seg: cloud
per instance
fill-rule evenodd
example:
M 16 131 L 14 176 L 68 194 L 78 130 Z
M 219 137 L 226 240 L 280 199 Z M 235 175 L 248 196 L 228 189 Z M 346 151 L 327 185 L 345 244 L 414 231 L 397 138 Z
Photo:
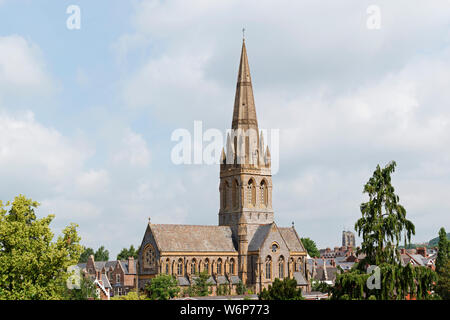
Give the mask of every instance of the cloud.
M 149 165 L 151 157 L 151 154 L 146 142 L 141 135 L 135 133 L 128 129 L 123 136 L 119 145 L 113 157 L 113 163 L 117 165 L 124 164 L 132 166 L 141 167 L 145 167 Z
M 0 99 L 12 95 L 18 96 L 23 95 L 50 95 L 54 90 L 54 84 L 49 74 L 47 73 L 43 57 L 39 47 L 18 35 L 12 35 L 8 36 L 0 37 Z

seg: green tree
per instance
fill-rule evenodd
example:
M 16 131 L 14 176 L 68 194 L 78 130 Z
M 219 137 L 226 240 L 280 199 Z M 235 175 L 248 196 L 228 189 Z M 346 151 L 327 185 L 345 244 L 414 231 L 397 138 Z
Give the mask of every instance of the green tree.
M 171 275 L 160 274 L 151 280 L 150 284 L 147 284 L 146 289 L 148 296 L 151 300 L 167 300 L 174 297 L 179 293 L 179 289 L 176 278 Z
M 318 257 L 320 257 L 320 253 L 317 247 L 315 242 L 312 239 L 308 238 L 301 238 L 301 241 L 304 247 L 311 258 Z
M 138 258 L 138 250 L 135 249 L 133 245 L 131 245 L 129 249 L 125 248 L 123 248 L 117 256 L 117 260 L 126 260 L 130 257 L 132 257 L 136 259 Z
M 71 224 L 65 228 L 54 243 L 53 239 L 54 236 L 50 228 L 50 224 L 55 215 L 50 215 L 38 220 L 34 211 L 40 204 L 19 194 L 10 204 L 9 200 L 5 205 L 0 200 L 0 299 L 63 299 L 61 291 L 61 283 L 65 282 L 69 275 L 66 270 L 69 266 L 77 263 L 83 248 L 79 243 L 80 239 L 76 231 L 77 225 Z
M 447 235 L 445 229 L 442 227 L 439 232 L 438 252 L 436 260 L 436 272 L 440 273 L 441 269 L 442 268 L 446 266 L 449 259 L 449 242 L 447 239 Z
M 124 295 L 118 295 L 111 298 L 111 300 L 150 300 L 146 295 L 138 294 L 138 293 L 134 291 L 130 291 L 128 294 Z
M 67 289 L 66 285 L 64 284 L 63 283 L 63 287 L 65 291 L 65 296 L 67 300 L 87 300 L 90 298 L 95 300 L 99 299 L 96 292 L 96 287 L 93 281 L 92 281 L 88 278 L 82 275 L 81 274 L 80 284 L 80 288 L 78 289 L 70 289 L 72 290 Z
M 94 257 L 95 261 L 108 261 L 109 259 L 109 251 L 104 248 L 104 246 L 102 246 L 97 249 L 98 250 L 94 253 Z
M 399 202 L 399 198 L 394 192 L 394 188 L 391 183 L 391 174 L 395 171 L 396 163 L 391 161 L 383 170 L 378 165 L 372 176 L 364 187 L 363 192 L 368 194 L 369 201 L 361 204 L 362 217 L 355 223 L 355 229 L 363 238 L 362 247 L 358 252 L 367 255 L 351 271 L 343 273 L 337 275 L 334 286 L 331 291 L 331 299 L 404 299 L 409 293 L 419 299 L 428 299 L 433 283 L 436 279 L 436 273 L 427 267 L 413 267 L 409 264 L 402 266 L 399 257 L 398 246 L 403 234 L 405 247 L 410 243 L 410 238 L 415 232 L 415 228 L 412 222 L 406 219 L 406 210 Z M 380 268 L 381 288 L 369 290 L 366 283 L 370 275 L 366 273 L 367 265 L 376 265 Z
M 90 255 L 94 255 L 94 250 L 91 248 L 84 248 L 84 250 L 80 256 L 79 263 L 85 263 L 87 262 Z
M 396 164 L 393 160 L 382 170 L 378 164 L 372 176 L 364 187 L 363 193 L 367 193 L 369 197 L 369 201 L 361 204 L 360 209 L 363 216 L 355 223 L 355 229 L 363 239 L 360 251 L 366 254 L 365 262 L 369 264 L 394 263 L 398 260 L 399 256 L 397 248 L 403 234 L 404 236 L 405 246 L 410 242 L 411 236 L 415 234 L 415 228 L 412 222 L 406 219 L 406 210 L 399 202 L 399 196 L 394 193 L 395 190 L 391 183 L 391 175 L 395 170 Z
M 438 275 L 438 280 L 435 288 L 435 292 L 443 299 L 446 300 L 450 300 L 450 260 L 447 260 L 446 264 L 443 266 L 441 266 L 440 271 Z
M 271 286 L 270 284 L 267 290 L 265 287 L 259 296 L 259 300 L 302 300 L 304 299 L 301 292 L 301 288 L 297 288 L 297 283 L 295 279 L 289 278 L 285 278 L 282 280 L 276 278 Z
M 210 284 L 208 281 L 210 277 L 209 273 L 206 271 L 202 271 L 204 272 L 199 273 L 197 277 L 195 278 L 194 279 L 193 290 L 191 294 L 191 295 L 200 296 L 207 296 L 211 293 L 210 290 Z
M 242 281 L 243 280 L 239 280 L 239 281 L 236 288 L 236 293 L 239 295 L 244 295 L 246 293 L 247 289 L 245 285 Z

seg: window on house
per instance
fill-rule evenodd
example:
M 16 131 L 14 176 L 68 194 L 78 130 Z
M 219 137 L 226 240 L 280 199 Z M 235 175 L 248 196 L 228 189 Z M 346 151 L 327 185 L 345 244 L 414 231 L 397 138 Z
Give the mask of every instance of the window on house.
M 272 252 L 275 253 L 276 253 L 279 247 L 278 246 L 275 242 L 273 245 L 272 243 Z
M 121 275 L 120 274 L 116 274 L 116 283 L 120 283 L 121 281 Z
M 150 244 L 144 248 L 143 256 L 143 260 L 144 268 L 151 268 L 155 267 L 156 263 L 156 253 L 152 245 Z

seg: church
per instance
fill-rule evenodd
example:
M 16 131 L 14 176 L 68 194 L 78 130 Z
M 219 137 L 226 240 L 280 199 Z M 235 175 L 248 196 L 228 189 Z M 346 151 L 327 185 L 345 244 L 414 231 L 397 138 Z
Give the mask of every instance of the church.
M 304 292 L 310 289 L 306 265 L 307 253 L 294 227 L 281 227 L 276 224 L 272 204 L 271 156 L 268 146 L 264 148 L 263 136 L 259 131 L 245 40 L 243 40 L 238 75 L 232 122 L 232 129 L 227 138 L 226 148 L 222 150 L 220 169 L 220 207 L 218 215 L 218 225 L 153 224 L 149 220 L 140 248 L 137 266 L 139 288 L 143 289 L 152 278 L 160 274 L 171 274 L 176 278 L 180 287 L 187 287 L 194 283 L 197 273 L 206 271 L 210 276 L 209 281 L 214 296 L 220 287 L 226 287 L 233 295 L 241 281 L 251 292 L 258 293 L 269 285 L 277 278 L 282 279 L 286 277 L 294 278 Z

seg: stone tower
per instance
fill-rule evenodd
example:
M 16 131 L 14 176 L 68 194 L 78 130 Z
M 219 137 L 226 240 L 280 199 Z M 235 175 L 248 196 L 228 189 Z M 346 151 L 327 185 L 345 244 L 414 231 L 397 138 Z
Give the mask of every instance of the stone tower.
M 265 147 L 263 136 L 259 131 L 247 54 L 244 39 L 242 47 L 237 83 L 231 131 L 227 134 L 227 147 L 223 149 L 220 170 L 220 200 L 219 225 L 231 227 L 234 239 L 238 241 L 238 226 L 240 221 L 245 221 L 249 243 L 257 227 L 262 224 L 271 224 L 274 220 L 274 215 L 272 207 L 272 192 L 271 161 L 269 149 Z M 244 220 L 240 220 L 243 215 Z

